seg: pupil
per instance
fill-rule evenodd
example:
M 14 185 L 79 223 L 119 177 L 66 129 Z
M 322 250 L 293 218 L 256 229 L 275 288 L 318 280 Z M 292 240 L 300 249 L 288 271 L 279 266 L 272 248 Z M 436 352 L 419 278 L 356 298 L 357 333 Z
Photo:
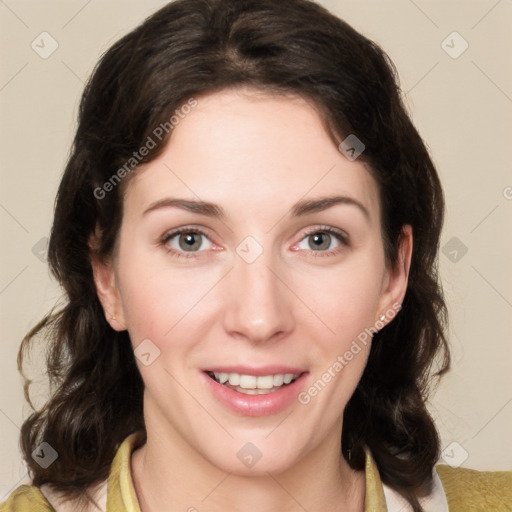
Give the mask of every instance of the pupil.
M 328 249 L 330 245 L 330 236 L 328 233 L 324 233 L 320 232 L 321 233 L 317 233 L 312 236 L 314 246 L 310 241 L 310 247 L 313 249 Z
M 187 233 L 189 234 L 185 234 L 180 237 L 180 247 L 185 250 L 196 249 L 200 247 L 201 243 L 199 238 L 198 236 L 196 240 L 196 235 L 192 233 Z

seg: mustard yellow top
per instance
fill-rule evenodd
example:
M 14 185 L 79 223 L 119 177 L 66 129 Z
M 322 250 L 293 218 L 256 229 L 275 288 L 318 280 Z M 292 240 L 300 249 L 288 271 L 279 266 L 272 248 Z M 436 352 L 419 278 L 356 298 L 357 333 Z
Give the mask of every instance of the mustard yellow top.
M 442 482 L 441 500 L 448 503 L 448 510 L 441 505 L 436 505 L 434 512 L 441 512 L 441 507 L 450 512 L 512 512 L 512 471 L 484 472 L 461 468 L 455 469 L 448 466 L 439 465 L 437 470 Z M 106 483 L 106 512 L 141 512 L 131 477 L 130 466 L 131 453 L 141 444 L 140 432 L 136 432 L 127 437 L 119 447 L 113 460 L 110 473 Z M 0 512 L 56 512 L 41 490 L 36 486 L 21 485 L 11 493 L 7 500 L 0 505 Z M 365 512 L 390 512 L 394 510 L 407 510 L 407 508 L 396 508 L 385 501 L 391 491 L 382 484 L 377 467 L 370 453 L 366 453 L 366 485 Z M 58 506 L 57 510 L 74 510 L 72 502 L 62 506 Z M 99 510 L 95 506 L 89 510 Z

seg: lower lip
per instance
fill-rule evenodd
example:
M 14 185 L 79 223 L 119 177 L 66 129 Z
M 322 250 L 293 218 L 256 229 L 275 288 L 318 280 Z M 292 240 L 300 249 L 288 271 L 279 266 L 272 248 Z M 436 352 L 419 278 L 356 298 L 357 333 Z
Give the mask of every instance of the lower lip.
M 248 416 L 262 416 L 275 414 L 287 408 L 296 400 L 298 395 L 301 391 L 305 382 L 307 372 L 303 373 L 292 383 L 282 387 L 278 390 L 270 393 L 257 395 L 250 395 L 242 393 L 227 387 L 217 382 L 204 372 L 202 372 L 203 378 L 206 379 L 206 383 L 213 394 L 219 402 L 232 411 L 236 413 Z

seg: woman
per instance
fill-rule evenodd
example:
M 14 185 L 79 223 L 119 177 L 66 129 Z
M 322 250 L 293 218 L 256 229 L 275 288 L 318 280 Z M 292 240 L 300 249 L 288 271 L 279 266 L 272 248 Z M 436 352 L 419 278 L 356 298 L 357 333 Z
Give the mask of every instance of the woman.
M 66 307 L 49 315 L 27 335 L 20 351 L 20 370 L 25 349 L 36 334 L 46 329 L 50 346 L 47 366 L 53 387 L 49 402 L 25 421 L 20 439 L 33 484 L 16 489 L 0 510 L 216 511 L 221 510 L 407 510 L 479 510 L 508 510 L 512 505 L 505 492 L 510 473 L 480 473 L 435 466 L 439 455 L 438 434 L 425 406 L 428 384 L 450 367 L 445 333 L 446 309 L 436 271 L 437 251 L 443 216 L 443 196 L 436 170 L 401 101 L 392 65 L 380 48 L 319 6 L 306 0 L 179 0 L 164 7 L 112 47 L 101 60 L 84 92 L 73 150 L 59 189 L 49 251 L 51 269 L 68 294 Z

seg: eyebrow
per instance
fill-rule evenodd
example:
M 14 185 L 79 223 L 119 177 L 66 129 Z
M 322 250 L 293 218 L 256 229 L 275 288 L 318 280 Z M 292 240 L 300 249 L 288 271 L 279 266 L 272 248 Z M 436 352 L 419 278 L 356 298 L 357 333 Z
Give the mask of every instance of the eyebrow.
M 332 196 L 309 200 L 302 200 L 293 205 L 291 209 L 291 217 L 299 217 L 308 214 L 320 212 L 339 204 L 354 206 L 361 211 L 367 220 L 370 220 L 370 215 L 368 210 L 360 201 L 348 196 Z M 169 197 L 154 202 L 143 212 L 143 216 L 158 209 L 175 207 L 199 214 L 214 218 L 225 219 L 226 217 L 224 210 L 220 206 L 213 203 L 197 200 L 191 200 Z

